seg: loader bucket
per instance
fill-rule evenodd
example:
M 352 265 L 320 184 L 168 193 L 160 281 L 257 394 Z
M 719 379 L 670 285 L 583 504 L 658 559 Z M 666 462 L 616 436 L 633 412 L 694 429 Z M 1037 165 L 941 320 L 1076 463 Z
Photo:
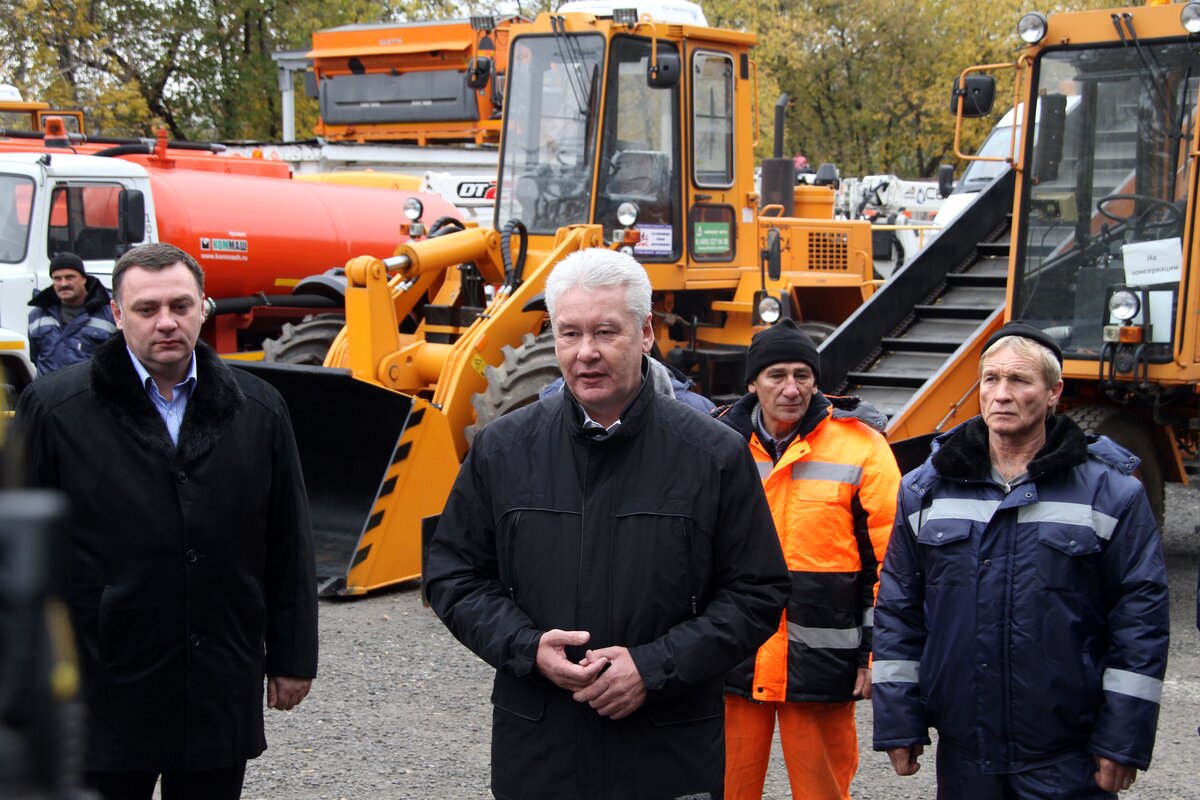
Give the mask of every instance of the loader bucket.
M 230 362 L 273 384 L 286 401 L 294 428 L 310 504 L 320 596 L 356 595 L 420 577 L 421 519 L 440 513 L 459 466 L 446 418 L 426 401 L 354 379 L 348 370 L 255 362 Z

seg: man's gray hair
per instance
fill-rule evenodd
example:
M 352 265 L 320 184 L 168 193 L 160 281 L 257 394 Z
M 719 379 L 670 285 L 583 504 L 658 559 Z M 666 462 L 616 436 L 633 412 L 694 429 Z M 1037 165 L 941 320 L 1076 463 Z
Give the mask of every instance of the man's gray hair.
M 603 248 L 592 248 L 570 254 L 555 265 L 545 284 L 545 298 L 552 325 L 555 323 L 557 304 L 563 293 L 572 288 L 579 287 L 590 293 L 605 287 L 623 287 L 626 291 L 626 309 L 639 327 L 644 323 L 651 311 L 651 284 L 643 267 L 630 255 Z
M 1002 337 L 998 340 L 981 355 L 979 369 L 981 375 L 985 363 L 990 356 L 1003 349 L 1008 349 L 1017 355 L 1034 359 L 1040 364 L 1043 377 L 1047 387 L 1054 387 L 1063 376 L 1058 359 L 1050 349 L 1031 339 L 1015 335 Z

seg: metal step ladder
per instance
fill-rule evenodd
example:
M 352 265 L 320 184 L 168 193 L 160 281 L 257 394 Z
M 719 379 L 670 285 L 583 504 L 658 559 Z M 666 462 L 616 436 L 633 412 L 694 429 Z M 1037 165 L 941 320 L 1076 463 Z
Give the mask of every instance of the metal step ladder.
M 1006 294 L 1015 175 L 1010 169 L 995 179 L 936 239 L 895 275 L 820 345 L 822 368 L 821 390 L 829 394 L 854 394 L 872 403 L 889 417 L 888 438 L 894 443 L 940 430 L 974 398 L 969 389 L 958 387 L 975 379 L 967 373 L 973 350 L 1002 317 Z
M 964 342 L 972 338 L 980 326 L 1004 303 L 1009 249 L 1008 232 L 1006 228 L 995 241 L 977 244 L 978 257 L 962 271 L 948 274 L 933 296 L 912 307 L 912 312 L 896 330 L 880 340 L 880 352 L 868 362 L 848 372 L 842 393 L 857 395 L 869 401 L 891 418 L 907 405 L 915 394 L 937 373 Z

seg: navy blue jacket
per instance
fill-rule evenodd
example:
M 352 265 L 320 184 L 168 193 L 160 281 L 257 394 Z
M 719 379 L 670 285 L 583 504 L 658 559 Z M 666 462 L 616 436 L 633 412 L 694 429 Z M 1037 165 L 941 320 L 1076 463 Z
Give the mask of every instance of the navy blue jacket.
M 110 338 L 116 331 L 109 293 L 96 277 L 88 275 L 86 279 L 87 294 L 83 306 L 83 311 L 68 323 L 63 324 L 62 304 L 52 286 L 36 295 L 28 304 L 32 307 L 28 321 L 28 332 L 30 343 L 30 355 L 40 376 L 69 365 L 87 361 L 99 345 Z
M 984 772 L 1007 773 L 1042 766 L 1083 751 L 1145 769 L 1151 760 L 1168 648 L 1169 610 L 1165 561 L 1157 527 L 1142 486 L 1132 474 L 1140 461 L 1108 438 L 1085 435 L 1068 417 L 1056 415 L 1047 426 L 1048 443 L 1029 465 L 1029 479 L 1006 490 L 991 480 L 986 427 L 978 417 L 936 439 L 932 457 L 902 479 L 895 526 L 883 568 L 874 621 L 874 745 L 877 750 L 927 743 L 930 724 L 958 751 L 974 755 Z

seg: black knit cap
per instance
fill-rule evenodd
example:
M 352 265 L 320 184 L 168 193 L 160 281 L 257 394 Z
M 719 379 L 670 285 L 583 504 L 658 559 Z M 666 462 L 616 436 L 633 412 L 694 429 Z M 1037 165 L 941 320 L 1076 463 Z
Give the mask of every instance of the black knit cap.
M 86 277 L 86 272 L 83 260 L 78 256 L 72 253 L 67 252 L 56 255 L 50 263 L 49 272 L 52 277 L 57 270 L 64 269 L 71 269 L 76 271 Z
M 1063 361 L 1062 349 L 1055 339 L 1040 329 L 1022 321 L 1015 320 L 1006 324 L 999 329 L 989 338 L 984 347 L 984 353 L 1002 338 L 1009 336 L 1015 336 L 1031 340 L 1049 349 L 1054 355 L 1061 368 Z
M 776 363 L 803 362 L 811 367 L 815 381 L 819 384 L 820 374 L 820 361 L 816 346 L 810 337 L 799 328 L 793 320 L 786 318 L 771 327 L 756 334 L 752 339 L 747 351 L 746 368 L 746 384 L 752 383 L 761 371 Z

